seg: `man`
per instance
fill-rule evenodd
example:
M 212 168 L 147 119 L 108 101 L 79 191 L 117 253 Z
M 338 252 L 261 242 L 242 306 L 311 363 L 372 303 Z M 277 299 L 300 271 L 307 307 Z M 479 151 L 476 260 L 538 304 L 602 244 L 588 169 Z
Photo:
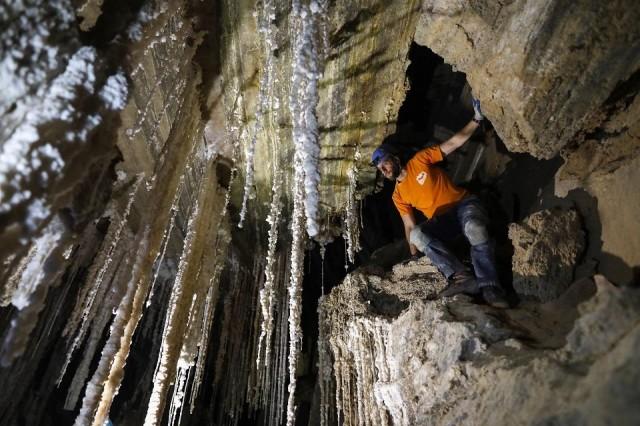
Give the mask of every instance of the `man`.
M 372 165 L 376 166 L 386 179 L 395 180 L 396 184 L 392 199 L 402 218 L 406 237 L 412 257 L 416 257 L 418 251 L 424 253 L 431 261 L 448 279 L 450 284 L 440 295 L 449 296 L 460 293 L 476 294 L 481 293 L 486 302 L 496 307 L 508 307 L 498 283 L 494 257 L 494 250 L 487 231 L 488 217 L 478 198 L 462 188 L 456 186 L 444 171 L 434 165 L 464 144 L 478 127 L 483 118 L 478 100 L 473 99 L 474 117 L 465 127 L 449 139 L 439 145 L 423 149 L 417 153 L 403 167 L 390 144 L 383 144 L 372 154 Z M 471 245 L 471 258 L 475 277 L 442 242 L 454 238 L 461 230 Z M 414 214 L 414 208 L 422 212 L 429 219 L 418 226 Z

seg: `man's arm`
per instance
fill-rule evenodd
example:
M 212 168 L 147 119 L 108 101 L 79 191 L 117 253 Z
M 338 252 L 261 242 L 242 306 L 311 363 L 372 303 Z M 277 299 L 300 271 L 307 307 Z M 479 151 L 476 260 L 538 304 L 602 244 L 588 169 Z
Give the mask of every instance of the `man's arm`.
M 415 218 L 413 212 L 411 212 L 400 215 L 404 225 L 405 234 L 407 242 L 409 245 L 410 252 L 412 256 L 417 254 L 417 249 L 410 241 L 410 234 L 416 225 Z
M 464 128 L 454 135 L 449 139 L 439 145 L 440 149 L 445 156 L 449 154 L 457 149 L 465 143 L 471 136 L 478 127 L 479 123 L 472 119 Z

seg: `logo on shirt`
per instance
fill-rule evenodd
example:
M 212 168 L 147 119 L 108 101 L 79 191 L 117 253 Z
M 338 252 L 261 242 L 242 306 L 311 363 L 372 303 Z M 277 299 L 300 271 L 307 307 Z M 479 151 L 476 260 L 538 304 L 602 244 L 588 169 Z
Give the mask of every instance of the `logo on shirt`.
M 417 182 L 421 185 L 423 185 L 427 177 L 427 173 L 425 171 L 421 171 L 416 177 Z

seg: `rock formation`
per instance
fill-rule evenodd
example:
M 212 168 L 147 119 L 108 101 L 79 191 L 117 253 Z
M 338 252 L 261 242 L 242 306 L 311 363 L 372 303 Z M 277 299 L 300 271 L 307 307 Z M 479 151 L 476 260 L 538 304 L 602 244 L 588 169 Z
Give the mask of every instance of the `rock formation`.
M 579 421 L 579 414 L 613 422 L 635 414 L 630 403 L 636 382 L 634 289 L 610 286 L 634 283 L 640 263 L 638 176 L 640 40 L 637 5 L 630 0 L 597 1 L 469 0 L 451 1 L 201 0 L 23 0 L 0 5 L 0 338 L 0 419 L 2 424 L 157 424 L 279 424 L 319 420 L 375 423 L 428 421 L 460 423 L 465 409 L 470 422 Z M 471 92 L 480 99 L 496 136 L 474 139 L 446 165 L 461 181 L 473 186 L 479 172 L 499 221 L 498 246 L 508 283 L 549 284 L 554 290 L 537 294 L 548 303 L 498 313 L 464 299 L 430 301 L 444 282 L 423 260 L 387 275 L 380 271 L 402 257 L 402 245 L 380 247 L 394 238 L 378 179 L 368 160 L 374 148 L 390 133 L 414 132 L 410 151 L 449 136 L 466 117 Z M 583 219 L 584 244 L 572 224 L 554 250 L 565 254 L 563 267 L 535 279 L 516 239 L 513 275 L 506 227 L 541 208 L 575 209 Z M 337 286 L 346 272 L 366 263 L 373 276 L 361 269 L 326 296 L 318 341 L 315 307 L 322 289 Z M 570 284 L 571 280 L 595 275 L 596 295 L 583 296 L 591 281 Z M 431 376 L 416 384 L 406 383 L 409 367 Z M 341 386 L 336 387 L 326 363 L 334 356 Z M 411 123 L 406 118 L 410 96 L 419 104 Z M 397 353 L 375 351 L 402 344 L 396 334 L 410 340 Z M 548 324 L 559 307 L 570 306 L 554 326 Z M 548 244 L 539 227 L 532 239 Z M 526 387 L 537 389 L 535 398 L 525 397 Z M 419 319 L 428 319 L 437 326 L 427 329 Z M 323 366 L 316 381 L 316 357 Z M 554 212 L 545 221 L 562 221 Z M 340 322 L 327 328 L 329 316 Z
M 513 287 L 519 295 L 539 301 L 544 302 L 550 301 L 559 297 L 574 280 L 574 268 L 583 252 L 585 243 L 580 219 L 576 210 L 562 211 L 558 209 L 537 212 L 532 215 L 522 224 L 510 224 L 509 235 L 514 247 L 513 266 Z
M 499 310 L 474 302 L 467 295 L 445 300 L 430 300 L 445 284 L 430 265 L 418 263 L 396 269 L 384 278 L 354 272 L 322 302 L 320 311 L 324 354 L 321 375 L 324 379 L 323 418 L 336 418 L 345 424 L 399 425 L 484 424 L 635 424 L 640 413 L 637 407 L 639 375 L 634 365 L 638 362 L 637 347 L 640 342 L 638 289 L 618 289 L 601 276 L 573 283 L 559 298 L 544 304 L 531 304 L 508 310 Z

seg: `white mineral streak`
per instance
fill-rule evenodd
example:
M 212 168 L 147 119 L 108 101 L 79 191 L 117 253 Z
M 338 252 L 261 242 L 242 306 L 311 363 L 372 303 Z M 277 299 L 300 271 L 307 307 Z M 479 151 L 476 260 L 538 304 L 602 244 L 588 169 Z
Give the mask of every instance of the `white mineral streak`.
M 272 187 L 272 199 L 267 220 L 269 225 L 268 238 L 268 245 L 265 270 L 265 281 L 259 295 L 261 319 L 256 361 L 257 371 L 268 371 L 271 365 L 271 353 L 273 329 L 274 290 L 275 282 L 276 250 L 279 233 L 279 225 L 282 212 L 281 194 L 282 190 L 282 174 L 279 161 L 279 138 L 276 130 L 272 139 L 272 172 L 273 176 Z M 273 51 L 276 47 L 273 38 L 272 22 L 275 18 L 275 6 L 273 0 L 266 0 L 258 20 L 259 31 L 264 34 L 265 44 L 265 55 L 267 55 L 267 81 L 268 85 L 265 95 L 265 114 L 269 109 L 274 114 L 274 122 L 278 122 L 278 113 L 279 103 L 274 106 L 274 80 L 275 76 L 273 70 L 274 66 Z M 264 383 L 265 389 L 269 387 L 269 383 Z
M 60 272 L 60 259 L 53 259 L 55 251 L 60 249 L 60 243 L 65 233 L 65 228 L 63 224 L 58 218 L 54 218 L 48 226 L 44 229 L 41 237 L 36 240 L 30 260 L 22 273 L 18 286 L 12 298 L 12 303 L 18 310 L 11 321 L 10 327 L 4 338 L 0 354 L 0 364 L 3 368 L 11 365 L 13 361 L 24 353 L 30 336 L 38 321 L 39 315 L 43 308 L 50 285 L 55 284 Z
M 171 215 L 168 228 L 164 230 L 162 248 L 158 256 L 154 262 L 155 270 L 153 279 L 149 293 L 145 305 L 147 308 L 151 303 L 154 294 L 157 281 L 171 236 L 171 234 L 174 228 L 176 216 L 179 208 L 179 202 L 184 186 L 184 174 L 180 176 L 180 180 L 171 206 Z
M 161 421 L 169 387 L 173 382 L 175 386 L 169 410 L 169 424 L 180 423 L 188 385 L 195 370 L 202 378 L 202 367 L 196 367 L 196 359 L 205 358 L 207 347 L 201 345 L 209 340 L 203 334 L 209 334 L 217 292 L 218 275 L 216 263 L 203 262 L 203 259 L 211 259 L 221 252 L 218 248 L 228 242 L 227 229 L 221 224 L 222 216 L 214 214 L 214 208 L 218 204 L 216 187 L 210 184 L 215 181 L 215 167 L 207 163 L 205 175 L 199 185 L 198 194 L 194 201 L 187 225 L 185 240 L 170 298 L 164 323 L 160 352 L 154 373 L 153 386 L 145 419 L 145 425 L 155 425 Z M 191 396 L 193 402 L 195 396 L 193 389 Z
M 318 214 L 318 208 L 319 196 L 318 187 L 320 180 L 318 166 L 320 151 L 318 125 L 316 115 L 316 108 L 319 100 L 318 83 L 322 73 L 321 49 L 322 35 L 322 22 L 327 13 L 327 0 L 312 0 L 308 6 L 302 4 L 297 0 L 293 2 L 291 16 L 292 22 L 293 52 L 291 90 L 290 97 L 290 106 L 292 121 L 292 138 L 296 152 L 301 156 L 303 172 L 301 177 L 304 181 L 304 200 L 307 232 L 310 237 L 314 237 L 319 233 Z
M 131 271 L 130 278 L 116 312 L 115 317 L 110 327 L 109 336 L 102 350 L 100 360 L 96 369 L 86 388 L 80 411 L 75 421 L 74 426 L 90 425 L 104 425 L 109 409 L 100 411 L 98 407 L 104 401 L 108 400 L 109 407 L 115 394 L 115 390 L 111 383 L 110 377 L 115 367 L 121 365 L 117 357 L 121 353 L 125 337 L 126 329 L 131 317 L 133 299 L 138 288 L 142 265 L 147 254 L 148 248 L 149 227 L 143 231 L 136 248 L 136 258 Z
M 329 344 L 326 334 L 326 314 L 322 309 L 318 309 L 319 321 L 318 352 L 318 380 L 320 391 L 320 422 L 321 426 L 325 426 L 329 424 L 330 414 L 333 407 L 333 403 L 331 394 L 332 384 L 332 378 L 331 373 L 332 369 L 329 363 L 331 358 Z M 319 299 L 319 306 L 321 306 L 324 296 Z
M 219 296 L 219 281 L 222 270 L 222 264 L 217 264 L 213 275 L 209 281 L 206 295 L 202 325 L 198 346 L 198 350 L 193 383 L 190 398 L 190 413 L 192 413 L 195 406 L 195 401 L 199 393 L 205 368 L 206 352 L 208 347 L 210 331 L 214 316 L 216 304 Z M 216 260 L 224 258 L 218 250 Z
M 289 314 L 288 318 L 289 328 L 289 344 L 288 367 L 289 377 L 287 411 L 287 425 L 292 426 L 295 421 L 295 407 L 296 373 L 299 354 L 302 337 L 301 332 L 300 320 L 302 305 L 301 289 L 304 263 L 304 245 L 305 239 L 304 230 L 304 188 L 302 155 L 296 152 L 294 158 L 294 185 L 293 190 L 294 202 L 291 229 L 292 237 L 289 289 L 288 287 L 289 301 Z
M 113 398 L 117 393 L 124 374 L 124 369 L 131 346 L 135 330 L 144 312 L 145 301 L 150 291 L 151 281 L 144 279 L 139 282 L 131 305 L 129 318 L 124 331 L 120 348 L 113 361 L 111 368 L 94 421 L 94 426 L 99 426 L 107 417 Z M 205 328 L 203 324 L 202 306 L 205 302 L 205 295 L 208 291 L 208 287 L 197 286 L 200 292 L 192 295 L 192 302 L 188 322 L 187 337 L 183 342 L 178 363 L 178 380 L 184 387 L 189 381 L 189 375 L 196 356 L 206 357 L 206 346 L 197 347 L 197 343 L 202 341 L 202 333 L 208 334 L 212 318 L 211 313 Z M 181 280 L 178 284 L 183 290 L 185 268 L 189 265 L 188 261 L 192 251 L 193 239 L 196 235 L 196 231 L 194 222 L 201 214 L 196 200 L 187 227 L 187 236 L 179 268 L 176 277 L 176 281 Z M 176 191 L 172 207 L 176 209 L 180 196 L 184 190 L 182 176 Z M 185 388 L 177 387 L 175 391 L 176 400 L 182 404 Z M 201 184 L 201 191 L 204 187 L 205 192 L 211 192 L 209 185 L 210 178 L 207 174 Z M 219 234 L 225 234 L 225 228 L 209 227 L 217 230 Z M 202 267 L 201 264 L 193 281 L 198 281 Z M 215 216 L 208 214 L 207 219 L 214 220 Z M 204 205 L 210 212 L 211 203 Z M 170 307 L 176 307 L 176 303 L 170 303 Z M 165 333 L 168 325 L 165 321 Z M 161 394 L 165 397 L 166 389 Z M 157 369 L 161 368 L 159 363 Z M 212 282 L 217 284 L 217 280 Z
M 227 125 L 227 132 L 232 141 L 233 147 L 233 156 L 232 161 L 233 165 L 231 171 L 228 189 L 225 198 L 222 212 L 222 216 L 225 216 L 227 212 L 231 197 L 233 184 L 234 184 L 238 174 L 237 167 L 239 156 L 241 141 L 245 132 L 243 124 L 243 118 L 244 116 L 242 107 L 243 103 L 242 97 L 239 86 L 239 82 L 237 78 L 234 78 L 230 90 L 235 96 L 235 101 L 232 109 L 229 114 L 229 118 L 225 121 Z
M 230 74 L 234 77 L 228 83 L 228 91 L 229 105 L 226 109 L 227 118 L 225 121 L 227 133 L 232 142 L 233 148 L 233 152 L 232 165 L 228 189 L 223 206 L 222 216 L 226 215 L 230 201 L 233 185 L 238 174 L 237 165 L 239 160 L 242 141 L 245 139 L 246 131 L 245 125 L 246 121 L 246 114 L 244 110 L 244 99 L 242 95 L 241 82 L 239 76 L 243 76 L 241 58 L 235 57 L 231 62 L 232 70 Z M 233 37 L 229 49 L 232 51 L 240 51 L 237 38 Z
M 99 93 L 100 98 L 109 109 L 114 110 L 120 110 L 124 108 L 126 104 L 128 91 L 128 83 L 123 71 L 120 70 L 115 74 L 109 77 Z
M 246 150 L 245 161 L 245 179 L 244 192 L 238 227 L 242 228 L 246 216 L 248 200 L 254 198 L 253 188 L 254 182 L 254 159 L 257 140 L 264 133 L 265 125 L 265 120 L 270 109 L 271 103 L 271 88 L 274 72 L 274 51 L 277 47 L 274 42 L 272 22 L 275 18 L 275 7 L 272 0 L 266 0 L 263 6 L 262 13 L 258 14 L 258 32 L 262 35 L 263 45 L 264 66 L 261 78 L 252 140 Z
M 153 387 L 145 418 L 145 425 L 156 425 L 161 421 L 162 413 L 166 396 L 166 392 L 173 377 L 169 377 L 170 363 L 174 352 L 180 349 L 183 336 L 176 332 L 178 303 L 185 303 L 183 296 L 185 284 L 184 277 L 193 248 L 193 243 L 196 236 L 196 224 L 200 210 L 199 203 L 196 199 L 188 223 L 184 246 L 171 296 L 163 330 L 161 350 L 159 355 L 153 382 Z M 205 179 L 203 186 L 207 183 Z
M 361 249 L 360 244 L 360 227 L 358 222 L 359 216 L 358 210 L 359 206 L 356 198 L 357 176 L 357 171 L 354 165 L 347 172 L 349 183 L 347 194 L 347 203 L 345 223 L 346 225 L 346 234 L 345 239 L 347 243 L 347 248 L 348 260 L 352 265 L 355 261 L 355 254 Z
M 274 310 L 276 275 L 275 268 L 278 259 L 276 253 L 277 245 L 279 234 L 279 226 L 282 213 L 282 202 L 281 198 L 282 186 L 282 172 L 279 170 L 274 170 L 274 175 L 272 189 L 272 200 L 267 220 L 269 224 L 268 245 L 265 270 L 265 281 L 264 286 L 260 291 L 259 297 L 261 310 L 261 322 L 256 364 L 258 370 L 268 370 L 271 365 L 271 354 L 274 319 Z M 270 385 L 266 383 L 267 388 Z
M 94 302 L 113 261 L 113 255 L 116 253 L 122 232 L 128 224 L 128 218 L 133 204 L 135 200 L 143 177 L 138 175 L 128 195 L 128 200 L 124 211 L 121 216 L 113 214 L 109 232 L 111 239 L 111 243 L 105 253 L 105 257 L 100 270 L 96 273 L 94 282 L 85 297 L 78 300 L 71 317 L 78 317 L 81 324 L 70 347 L 67 352 L 66 359 L 58 378 L 58 384 L 60 384 L 76 348 L 80 345 L 87 331 L 95 313 Z M 65 333 L 70 333 L 76 327 L 72 324 L 68 324 Z M 111 235 L 112 223 L 118 221 L 117 227 L 112 228 L 116 230 Z
M 186 335 L 183 340 L 177 364 L 176 378 L 174 381 L 174 390 L 169 409 L 168 425 L 175 425 L 177 416 L 179 425 L 180 421 L 189 376 L 195 363 L 195 359 L 198 353 L 197 344 L 202 331 L 202 312 L 204 303 L 204 299 L 196 293 L 192 297 L 187 323 Z M 196 283 L 198 279 L 196 276 Z

